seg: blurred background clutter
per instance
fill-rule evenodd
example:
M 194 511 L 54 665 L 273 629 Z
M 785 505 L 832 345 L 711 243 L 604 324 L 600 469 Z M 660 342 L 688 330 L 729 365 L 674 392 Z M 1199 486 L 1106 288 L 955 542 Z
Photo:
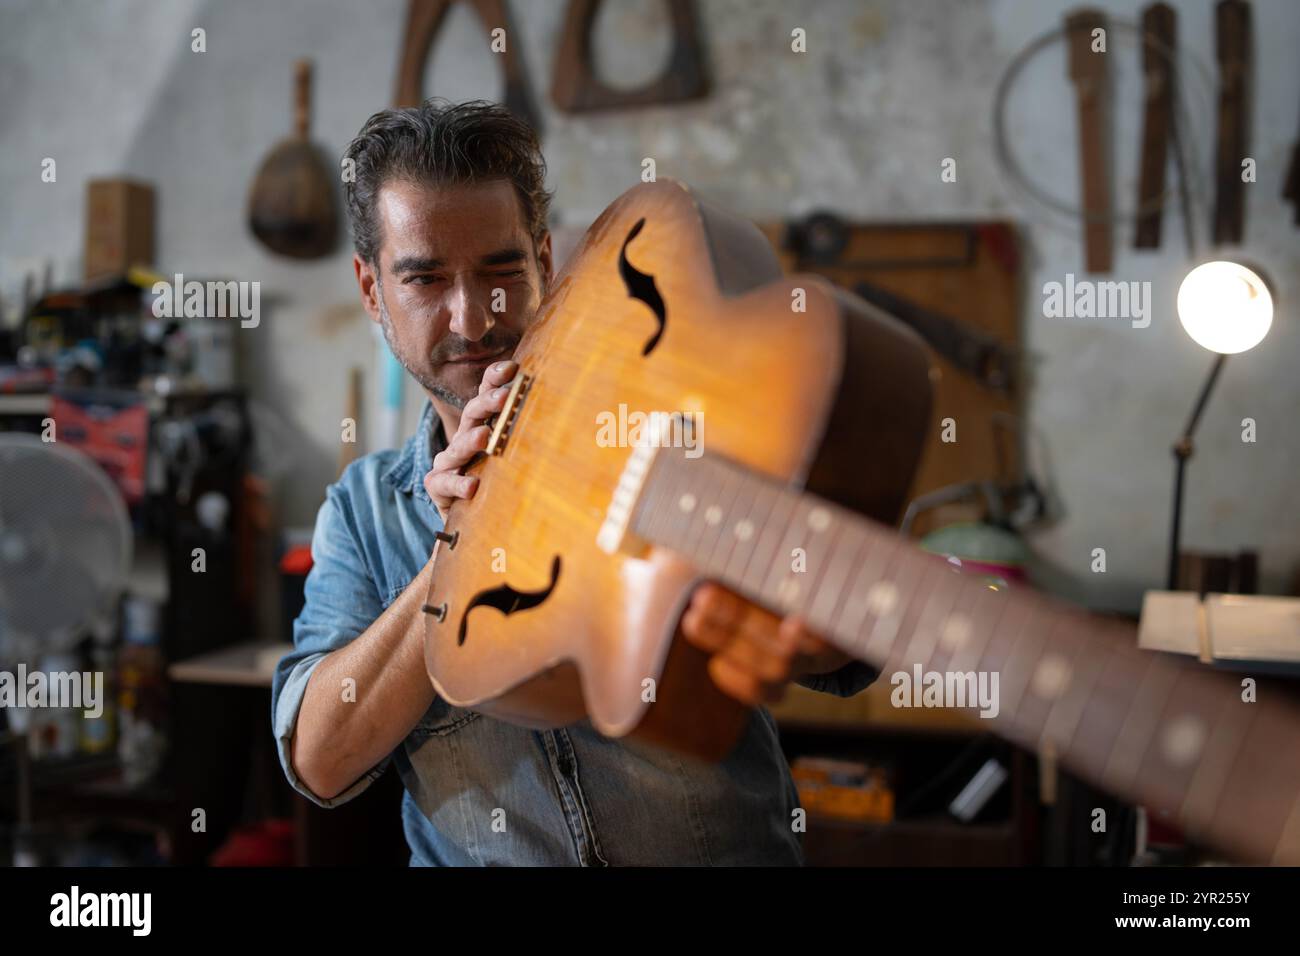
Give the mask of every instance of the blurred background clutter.
M 1297 595 L 1300 582 L 1300 511 L 1294 499 L 1300 450 L 1299 243 L 1300 6 L 1288 0 L 1069 3 L 1065 0 L 606 0 L 587 23 L 585 2 L 508 0 L 509 63 L 489 51 L 483 2 L 452 2 L 425 59 L 407 48 L 408 0 L 122 0 L 0 3 L 0 577 L 0 672 L 105 674 L 104 713 L 0 706 L 0 861 L 75 865 L 405 863 L 395 773 L 343 808 L 326 812 L 297 797 L 283 780 L 270 737 L 269 676 L 291 635 L 310 561 L 311 526 L 327 486 L 352 457 L 399 444 L 413 430 L 422 402 L 359 305 L 338 172 L 343 148 L 373 111 L 428 96 L 502 100 L 538 127 L 548 165 L 559 263 L 601 209 L 653 167 L 760 224 L 788 270 L 824 274 L 915 327 L 944 365 L 932 438 L 903 525 L 928 548 L 969 563 L 1005 587 L 1038 587 L 1102 613 L 1138 619 L 1149 593 Z M 1113 808 L 1130 825 L 1110 842 L 1084 839 L 1064 822 L 1070 804 L 1113 802 L 951 711 L 895 708 L 884 681 L 848 701 L 794 689 L 775 712 L 809 819 L 809 863 L 1014 864 L 1196 859 L 1195 849 L 1137 808 Z M 1191 267 L 1211 257 L 1250 262 L 1267 280 L 1276 316 L 1263 342 L 1225 363 L 1187 333 L 1176 296 Z M 1143 313 L 1104 318 L 1054 312 L 1048 286 L 1111 280 L 1148 290 Z M 1107 28 L 1109 74 L 1089 78 L 1072 54 L 1070 22 Z M 1204 666 L 1265 663 L 1283 679 L 1300 669 L 1300 646 L 1285 642 Z M 1174 461 L 1187 466 L 1179 537 L 1169 540 Z M 306 208 L 283 208 L 286 180 L 312 195 Z M 1204 653 L 1147 635 L 1153 653 Z M 953 451 L 940 423 L 951 416 L 963 430 Z M 356 420 L 356 444 L 339 443 L 345 418 Z

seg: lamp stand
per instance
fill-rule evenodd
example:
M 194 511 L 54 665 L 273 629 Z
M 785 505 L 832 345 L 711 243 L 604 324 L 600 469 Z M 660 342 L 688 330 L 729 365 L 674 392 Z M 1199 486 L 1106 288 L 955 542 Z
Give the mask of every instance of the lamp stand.
M 1193 436 L 1207 402 L 1227 357 L 1225 354 L 1217 354 L 1206 379 L 1202 386 L 1190 417 L 1181 437 L 1172 449 L 1175 460 L 1175 472 L 1167 583 L 1167 590 L 1178 590 L 1179 568 L 1180 533 L 1184 478 L 1186 464 L 1194 452 Z

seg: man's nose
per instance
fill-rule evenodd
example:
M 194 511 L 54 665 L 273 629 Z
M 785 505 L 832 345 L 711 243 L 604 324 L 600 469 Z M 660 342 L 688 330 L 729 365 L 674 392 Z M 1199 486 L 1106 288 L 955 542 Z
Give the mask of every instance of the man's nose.
M 465 339 L 471 341 L 479 341 L 495 325 L 495 319 L 488 305 L 488 297 L 479 290 L 474 282 L 463 279 L 458 279 L 453 290 L 451 309 L 450 330 Z

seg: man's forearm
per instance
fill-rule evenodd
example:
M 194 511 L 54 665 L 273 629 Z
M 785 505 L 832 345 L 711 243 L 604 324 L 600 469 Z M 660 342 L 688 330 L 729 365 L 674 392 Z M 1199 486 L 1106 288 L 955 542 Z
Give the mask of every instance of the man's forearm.
M 424 616 L 420 610 L 428 590 L 432 566 L 429 560 L 419 574 L 369 628 L 346 646 L 327 655 L 315 668 L 306 688 L 291 745 L 291 760 L 298 777 L 316 795 L 329 800 L 343 791 L 398 746 L 431 705 L 435 695 L 424 668 Z

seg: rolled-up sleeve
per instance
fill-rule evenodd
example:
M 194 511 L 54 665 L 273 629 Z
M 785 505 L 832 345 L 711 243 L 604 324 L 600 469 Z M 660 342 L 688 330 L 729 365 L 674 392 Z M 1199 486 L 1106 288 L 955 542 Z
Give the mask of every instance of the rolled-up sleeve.
M 300 780 L 291 763 L 291 744 L 308 683 L 317 665 L 327 654 L 344 646 L 363 632 L 382 614 L 382 603 L 362 557 L 347 495 L 339 484 L 328 487 L 325 501 L 318 512 L 311 546 L 313 565 L 305 581 L 305 604 L 293 627 L 294 648 L 277 664 L 272 683 L 272 723 L 278 756 L 288 781 L 295 790 L 323 808 L 344 804 L 364 790 L 385 770 L 391 758 L 386 758 L 332 800 L 318 797 Z
M 838 669 L 824 674 L 807 675 L 794 681 L 811 690 L 845 698 L 855 695 L 875 681 L 879 675 L 877 670 L 860 661 L 852 661 Z

